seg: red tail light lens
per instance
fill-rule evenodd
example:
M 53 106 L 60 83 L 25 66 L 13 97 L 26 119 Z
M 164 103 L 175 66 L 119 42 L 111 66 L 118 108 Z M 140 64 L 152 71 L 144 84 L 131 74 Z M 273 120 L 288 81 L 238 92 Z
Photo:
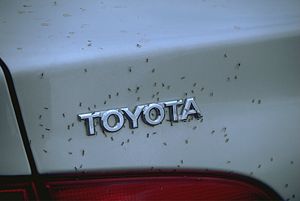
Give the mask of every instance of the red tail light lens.
M 28 196 L 26 190 L 22 189 L 15 189 L 13 190 L 0 190 L 0 200 L 28 200 Z
M 66 175 L 66 178 L 61 175 L 49 175 L 34 177 L 0 177 L 0 200 L 38 200 L 40 197 L 43 200 L 82 200 L 123 201 L 139 201 L 162 200 L 282 200 L 279 196 L 267 186 L 258 181 L 241 175 L 218 172 L 210 172 L 206 171 L 201 173 L 186 172 L 174 173 L 148 173 L 144 174 L 138 173 L 131 177 L 124 177 L 104 178 L 98 178 L 102 175 Z M 120 176 L 122 173 L 118 173 L 113 176 Z M 33 178 L 36 182 L 31 182 Z
M 46 182 L 46 185 L 52 200 L 97 200 L 110 201 L 112 200 L 125 201 L 163 200 L 272 200 L 276 199 L 269 193 L 254 185 L 241 181 L 222 178 L 200 177 L 192 177 L 173 176 L 169 177 L 147 177 L 103 179 L 79 181 Z
M 26 200 L 24 201 L 30 200 L 37 199 L 35 190 L 34 186 L 31 182 L 28 182 L 24 183 L 11 183 L 3 185 L 0 184 L 0 200 Z

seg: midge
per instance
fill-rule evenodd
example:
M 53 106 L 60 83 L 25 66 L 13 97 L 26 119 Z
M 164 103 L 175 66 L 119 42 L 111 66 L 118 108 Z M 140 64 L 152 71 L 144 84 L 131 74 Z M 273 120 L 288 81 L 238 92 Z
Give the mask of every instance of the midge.
M 165 116 L 165 108 L 169 109 L 170 121 L 174 122 L 183 121 L 187 120 L 188 116 L 191 115 L 197 118 L 202 118 L 200 111 L 194 99 L 195 98 L 187 98 L 183 104 L 183 100 L 176 100 L 156 103 L 152 103 L 144 105 L 137 105 L 134 111 L 130 111 L 129 108 L 112 109 L 104 111 L 98 111 L 89 113 L 79 114 L 78 116 L 80 120 L 85 120 L 87 127 L 88 135 L 95 135 L 95 126 L 94 121 L 96 118 L 100 118 L 100 126 L 106 131 L 111 132 L 115 132 L 119 130 L 123 127 L 124 121 L 124 116 L 128 119 L 130 128 L 134 129 L 138 127 L 138 120 L 141 115 L 143 122 L 151 126 L 155 126 L 159 124 L 164 120 Z M 181 114 L 178 114 L 178 109 L 182 104 Z M 114 122 L 110 119 L 114 118 Z

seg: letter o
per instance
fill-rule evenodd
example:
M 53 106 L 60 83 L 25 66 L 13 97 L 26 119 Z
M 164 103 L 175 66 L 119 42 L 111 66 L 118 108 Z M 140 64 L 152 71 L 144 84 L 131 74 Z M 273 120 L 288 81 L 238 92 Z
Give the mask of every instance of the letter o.
M 101 121 L 103 127 L 106 131 L 111 132 L 115 132 L 121 129 L 124 123 L 124 118 L 122 114 L 117 110 L 108 110 L 102 114 Z M 108 121 L 110 116 L 112 116 L 113 115 L 116 119 L 116 124 L 113 126 L 109 125 L 109 123 Z
M 160 124 L 164 119 L 165 115 L 164 107 L 159 104 L 153 103 L 146 106 L 144 107 L 143 112 L 143 120 L 145 123 L 150 125 L 153 126 Z M 151 119 L 150 115 L 150 111 L 154 109 L 155 110 L 157 114 L 156 119 Z

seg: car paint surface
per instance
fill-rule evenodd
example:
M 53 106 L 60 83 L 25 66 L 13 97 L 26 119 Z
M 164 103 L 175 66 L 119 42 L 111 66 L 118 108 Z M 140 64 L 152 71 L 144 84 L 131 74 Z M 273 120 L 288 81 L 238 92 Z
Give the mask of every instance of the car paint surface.
M 0 124 L 0 175 L 22 175 L 31 174 L 30 168 L 23 144 L 16 118 L 13 106 L 11 100 L 5 77 L 1 68 L 0 73 Z
M 25 124 L 37 168 L 40 173 L 91 172 L 138 169 L 142 170 L 177 169 L 206 169 L 232 171 L 254 177 L 268 184 L 284 197 L 291 197 L 299 192 L 300 170 L 299 152 L 300 132 L 300 58 L 300 26 L 299 1 L 199 1 L 192 1 L 183 5 L 181 1 L 163 2 L 90 1 L 86 3 L 61 1 L 31 1 L 9 2 L 1 1 L 1 23 L 2 23 L 0 55 L 11 71 Z M 96 136 L 87 136 L 84 122 L 78 120 L 77 115 L 81 113 L 125 107 L 132 109 L 137 105 L 183 98 L 194 96 L 203 116 L 203 121 L 192 119 L 186 122 L 170 123 L 167 118 L 161 125 L 150 127 L 140 122 L 137 129 L 129 129 L 127 122 L 122 130 L 115 133 L 103 133 L 98 125 Z

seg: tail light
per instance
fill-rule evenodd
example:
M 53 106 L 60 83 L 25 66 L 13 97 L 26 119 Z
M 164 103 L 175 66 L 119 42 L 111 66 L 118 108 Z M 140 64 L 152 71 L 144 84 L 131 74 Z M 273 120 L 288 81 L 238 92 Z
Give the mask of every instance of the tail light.
M 267 187 L 260 183 L 251 179 L 242 179 L 243 177 L 239 176 L 235 178 L 233 174 L 227 175 L 211 175 L 207 176 L 192 174 L 171 174 L 167 173 L 158 175 L 110 178 L 78 177 L 77 178 L 68 176 L 64 178 L 59 177 L 51 178 L 44 178 L 42 185 L 47 195 L 40 195 L 43 199 L 58 200 L 96 200 L 109 201 L 113 200 L 120 201 L 174 200 L 280 200 L 279 196 Z M 31 200 L 35 186 L 27 185 L 28 186 L 17 185 L 4 189 L 0 189 L 0 200 Z
M 6 181 L 5 184 L 1 184 L 0 182 L 0 200 L 32 200 L 37 199 L 37 196 L 34 184 L 31 182 L 15 182 L 18 180 L 14 179 L 14 182 Z

